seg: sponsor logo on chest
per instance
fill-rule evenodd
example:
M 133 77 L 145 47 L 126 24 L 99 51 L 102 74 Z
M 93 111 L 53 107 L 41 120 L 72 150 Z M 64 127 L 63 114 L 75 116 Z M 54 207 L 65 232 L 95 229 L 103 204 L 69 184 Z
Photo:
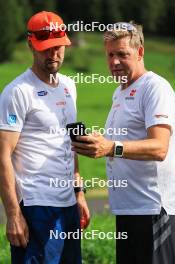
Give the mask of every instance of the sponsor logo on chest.
M 8 124 L 13 125 L 11 124 L 16 124 L 17 116 L 13 114 L 10 114 L 7 119 Z
M 71 97 L 70 93 L 69 92 L 68 87 L 67 89 L 65 86 L 64 91 L 66 97 Z
M 56 104 L 58 106 L 62 106 L 66 105 L 66 101 L 57 101 Z
M 41 91 L 37 92 L 38 96 L 45 96 L 49 93 L 48 92 L 43 90 L 44 91 Z
M 134 100 L 135 99 L 136 89 L 132 89 L 130 92 L 129 96 L 125 97 L 125 100 Z

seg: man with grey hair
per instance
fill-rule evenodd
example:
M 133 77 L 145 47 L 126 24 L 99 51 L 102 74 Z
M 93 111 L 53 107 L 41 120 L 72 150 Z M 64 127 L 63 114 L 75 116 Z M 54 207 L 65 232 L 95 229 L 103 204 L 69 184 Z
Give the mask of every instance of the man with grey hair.
M 113 182 L 113 186 L 109 188 L 109 196 L 112 213 L 117 216 L 117 222 L 116 227 L 118 232 L 127 232 L 127 240 L 117 240 L 117 264 L 171 264 L 175 263 L 175 243 L 174 239 L 175 213 L 175 163 L 172 157 L 175 157 L 175 138 L 174 134 L 175 122 L 175 98 L 173 89 L 165 79 L 158 75 L 145 69 L 144 62 L 144 38 L 141 26 L 133 23 L 125 23 L 121 22 L 115 24 L 113 28 L 104 33 L 104 40 L 109 68 L 114 77 L 127 76 L 127 83 L 121 83 L 119 87 L 114 91 L 112 106 L 106 122 L 106 136 L 104 137 L 97 132 L 86 136 L 76 137 L 80 142 L 73 143 L 72 149 L 78 153 L 92 158 L 107 157 L 107 171 L 108 179 Z M 115 183 L 123 180 L 127 181 L 127 188 L 118 188 Z M 127 134 L 113 133 L 127 127 Z

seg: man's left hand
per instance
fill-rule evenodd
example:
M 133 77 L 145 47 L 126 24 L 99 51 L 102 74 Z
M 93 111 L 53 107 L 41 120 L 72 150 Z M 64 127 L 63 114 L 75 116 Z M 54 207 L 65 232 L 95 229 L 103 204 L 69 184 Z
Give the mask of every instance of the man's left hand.
M 83 221 L 83 229 L 87 228 L 90 222 L 90 214 L 87 203 L 85 198 L 84 193 L 85 192 L 81 191 L 77 193 L 76 192 L 76 197 L 79 211 L 80 217 L 80 221 Z

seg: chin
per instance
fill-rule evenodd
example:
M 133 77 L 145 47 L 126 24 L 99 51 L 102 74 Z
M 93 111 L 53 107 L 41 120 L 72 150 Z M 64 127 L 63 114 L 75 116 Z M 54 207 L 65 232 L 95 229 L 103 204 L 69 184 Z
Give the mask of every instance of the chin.
M 54 68 L 50 67 L 48 68 L 47 66 L 46 71 L 50 74 L 54 74 L 58 72 L 58 68 L 52 67 Z
M 58 68 L 56 69 L 49 70 L 49 73 L 52 74 L 56 74 L 58 72 Z
M 114 78 L 116 79 L 120 77 L 120 74 L 115 73 L 117 72 L 112 72 L 113 79 Z

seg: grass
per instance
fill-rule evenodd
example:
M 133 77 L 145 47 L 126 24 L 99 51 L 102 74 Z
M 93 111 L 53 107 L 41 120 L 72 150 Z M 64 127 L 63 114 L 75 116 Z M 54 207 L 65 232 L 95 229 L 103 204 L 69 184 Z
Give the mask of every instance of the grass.
M 108 240 L 110 239 L 99 239 L 97 236 L 96 239 L 92 240 L 83 239 L 82 243 L 83 261 L 84 259 L 83 264 L 90 264 L 88 263 L 95 264 L 100 264 L 98 263 L 105 264 L 114 264 L 116 263 L 115 258 L 115 241 L 114 239 Z M 98 233 L 103 232 L 106 234 L 109 232 L 114 232 L 115 230 L 115 217 L 110 215 L 95 215 L 92 219 L 92 221 L 89 227 L 86 232 L 94 232 L 100 234 Z
M 105 239 L 100 239 L 96 236 L 95 239 L 86 239 L 84 235 L 84 239 L 82 241 L 82 246 L 83 264 L 100 264 L 98 263 L 105 264 L 115 264 L 115 240 L 113 239 L 109 240 Z M 114 216 L 108 215 L 94 215 L 92 219 L 91 223 L 87 230 L 83 232 L 89 232 L 93 233 L 94 231 L 91 230 L 95 230 L 95 233 L 98 234 L 101 232 L 105 232 L 106 235 L 108 231 L 109 232 L 114 232 L 115 230 L 115 220 Z M 5 264 L 10 264 L 9 244 L 6 239 L 5 232 L 5 227 L 4 225 L 0 225 L 0 263 Z M 85 236 L 89 237 L 91 233 L 89 233 Z
M 5 233 L 5 227 L 4 225 L 0 225 L 0 263 L 5 264 L 10 264 L 10 260 L 9 247 L 9 243 L 7 241 Z

